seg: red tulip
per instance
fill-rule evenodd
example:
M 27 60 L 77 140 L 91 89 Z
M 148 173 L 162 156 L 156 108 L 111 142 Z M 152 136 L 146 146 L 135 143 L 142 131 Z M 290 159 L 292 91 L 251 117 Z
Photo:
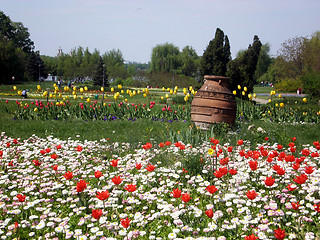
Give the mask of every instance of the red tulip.
M 112 181 L 115 185 L 119 185 L 123 180 L 120 176 L 116 176 L 110 180 L 112 180 Z
M 172 189 L 174 190 L 170 193 L 172 193 L 174 198 L 180 198 L 181 194 L 181 190 L 179 189 Z
M 77 185 L 76 188 L 77 192 L 81 192 L 85 190 L 87 186 L 88 183 L 84 180 L 81 179 L 78 183 L 77 181 Z
M 96 197 L 100 200 L 102 200 L 103 201 L 108 199 L 110 195 L 108 190 L 100 192 L 99 193 L 98 191 Z
M 186 203 L 190 201 L 191 197 L 190 194 L 186 193 L 181 195 L 181 200 Z
M 101 209 L 92 209 L 92 214 L 93 218 L 97 219 L 98 220 L 102 215 L 103 214 Z
M 266 180 L 264 180 L 266 186 L 271 186 L 275 183 L 275 179 L 271 177 L 266 177 Z
M 69 180 L 73 178 L 73 172 L 68 171 L 68 172 L 65 173 L 64 176 L 66 180 Z
M 210 209 L 206 211 L 205 210 L 205 214 L 210 218 L 214 217 L 213 216 L 213 211 L 214 210 Z
M 129 218 L 128 220 L 128 216 L 126 219 L 121 219 L 120 221 L 121 225 L 125 228 L 128 228 L 130 224 L 131 220 Z
M 249 197 L 247 198 L 251 200 L 255 199 L 258 194 L 254 191 L 256 190 L 251 190 L 253 191 L 247 191 L 246 196 Z
M 132 184 L 128 184 L 124 189 L 128 191 L 128 192 L 132 192 L 136 191 L 137 187 L 137 186 Z

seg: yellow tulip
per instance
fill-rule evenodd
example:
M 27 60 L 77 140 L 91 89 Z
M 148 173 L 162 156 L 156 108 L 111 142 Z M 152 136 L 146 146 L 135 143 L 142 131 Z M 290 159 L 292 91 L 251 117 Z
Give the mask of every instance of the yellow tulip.
M 58 102 L 56 102 L 56 106 L 59 106 L 61 104 Z
M 38 108 L 34 108 L 34 112 L 37 112 L 38 110 Z
M 106 106 L 106 103 L 103 103 L 103 106 Z
M 234 95 L 237 95 L 237 91 L 235 89 L 233 92 Z
M 188 98 L 189 100 L 188 96 L 185 96 L 184 99 L 185 102 L 188 102 Z
M 83 93 L 84 91 L 85 90 L 81 87 L 80 89 L 80 93 Z
M 88 91 L 88 89 L 85 85 L 84 90 L 87 91 Z
M 59 98 L 62 98 L 62 94 L 59 94 Z
M 114 94 L 114 99 L 117 100 L 118 98 L 117 94 Z
M 74 91 L 73 90 L 72 95 L 76 95 L 76 91 Z
M 169 95 L 167 94 L 165 96 L 167 100 L 169 97 Z
M 173 93 L 173 90 L 170 90 L 170 95 L 174 94 Z
M 284 107 L 284 103 L 280 102 L 282 103 L 279 104 L 281 108 Z
M 302 100 L 305 104 L 307 102 L 307 98 L 303 98 Z
M 245 91 L 242 91 L 242 95 L 245 96 Z
M 112 92 L 114 92 L 114 88 L 112 86 L 111 91 Z
M 56 98 L 56 95 L 53 95 L 53 98 Z
M 283 96 L 280 94 L 277 96 L 280 98 Z
M 147 97 L 147 93 L 146 95 L 144 92 L 143 97 Z
M 44 97 L 46 97 L 48 93 L 46 92 L 48 91 L 44 91 L 43 94 Z
M 163 87 L 162 90 L 165 91 L 165 87 Z
M 88 99 L 86 100 L 88 103 L 92 101 L 91 100 L 90 98 L 86 98 Z
M 73 87 L 73 91 L 76 91 L 77 90 L 76 87 Z
M 18 91 L 18 95 L 22 95 L 22 91 Z
M 244 87 L 244 91 L 246 92 L 247 91 L 247 87 Z
M 275 105 L 277 108 L 279 106 L 277 102 Z
M 139 89 L 137 92 L 137 94 L 140 94 L 141 93 Z
M 119 91 L 120 90 L 122 89 L 122 85 L 120 83 L 118 86 Z
M 159 98 L 162 100 L 164 100 L 164 97 L 162 96 Z
M 192 86 L 189 86 L 189 91 L 190 91 L 194 88 Z
M 215 152 L 214 151 L 211 147 L 208 151 L 208 154 L 211 155 Z
M 121 94 L 124 94 L 124 90 L 121 90 Z
M 16 91 L 17 89 L 17 87 L 15 86 L 13 86 L 13 90 Z
M 269 99 L 268 102 L 271 103 L 271 101 L 273 100 Z
M 37 85 L 37 88 L 40 92 L 41 88 L 41 85 Z
M 53 96 L 54 95 L 50 93 L 49 96 L 49 98 L 52 98 Z
M 254 93 L 253 96 L 255 99 L 257 95 Z
M 60 101 L 60 105 L 63 105 L 64 102 L 62 101 Z
M 75 95 L 72 97 L 76 100 L 77 99 L 77 95 Z
M 54 83 L 53 86 L 54 88 L 57 87 L 57 84 Z
M 241 90 L 241 86 L 239 84 L 238 86 L 238 90 Z
M 104 87 L 101 87 L 101 92 L 104 92 Z
M 125 99 L 126 104 L 128 101 L 128 99 Z
M 81 100 L 85 99 L 83 98 L 85 97 L 81 96 Z
M 250 94 L 248 94 L 248 97 L 251 101 L 252 99 L 252 95 Z

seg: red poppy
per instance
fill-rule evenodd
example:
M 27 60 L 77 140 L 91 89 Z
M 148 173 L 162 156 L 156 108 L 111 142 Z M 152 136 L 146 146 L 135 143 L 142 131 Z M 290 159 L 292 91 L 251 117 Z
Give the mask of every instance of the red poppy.
M 76 147 L 76 151 L 81 152 L 83 149 L 83 147 L 79 145 Z
M 87 186 L 88 183 L 84 180 L 81 179 L 78 183 L 77 181 L 77 185 L 76 188 L 77 192 L 81 192 L 85 190 Z
M 255 199 L 258 194 L 254 191 L 256 190 L 251 190 L 253 191 L 247 191 L 246 196 L 249 197 L 247 198 L 251 200 Z
M 123 180 L 120 176 L 116 176 L 110 180 L 112 180 L 112 181 L 115 185 L 119 185 Z
M 311 157 L 315 158 L 320 156 L 318 152 L 312 152 L 311 155 Z
M 125 228 L 128 228 L 130 224 L 131 220 L 129 218 L 128 220 L 128 216 L 126 219 L 121 219 L 120 221 L 121 225 Z
M 19 202 L 24 202 L 26 197 L 26 195 L 19 194 L 15 197 L 17 197 Z
M 236 175 L 237 173 L 237 169 L 230 169 L 229 172 L 231 175 Z
M 57 150 L 61 149 L 61 145 L 57 145 L 56 148 Z
M 46 154 L 46 151 L 44 150 L 40 150 L 40 152 L 42 155 Z
M 96 179 L 97 177 L 98 179 L 102 176 L 103 176 L 101 171 L 95 171 L 94 175 Z
M 314 208 L 316 212 L 320 213 L 320 203 L 318 204 L 314 204 Z
M 242 140 L 238 140 L 237 143 L 239 146 L 243 145 L 243 140 L 241 139 Z
M 233 148 L 233 146 L 229 146 L 227 149 L 228 152 L 232 152 Z
M 60 165 L 53 165 L 52 167 L 54 171 L 57 171 L 59 166 Z
M 10 147 L 10 143 L 8 141 L 7 144 L 6 144 L 8 148 Z
M 283 230 L 279 228 L 275 230 L 274 231 L 274 235 L 276 239 L 283 240 L 284 239 L 286 234 L 285 235 L 285 230 Z
M 299 201 L 297 202 L 292 202 L 291 201 L 292 209 L 297 210 L 298 210 L 300 206 Z
M 296 178 L 292 180 L 298 184 L 302 184 L 305 183 L 308 178 L 307 175 L 303 174 L 299 175 L 301 176 L 296 176 Z
M 166 146 L 170 146 L 171 144 L 171 142 L 170 141 L 166 141 L 165 144 Z
M 224 176 L 222 172 L 218 170 L 216 170 L 214 174 L 216 176 L 214 177 L 220 178 Z
M 181 149 L 179 150 L 184 150 L 186 148 L 184 144 L 181 144 L 179 148 Z
M 166 145 L 162 142 L 160 144 L 159 142 L 159 147 L 162 148 Z
M 36 166 L 40 166 L 42 164 L 38 161 L 40 160 L 34 159 L 36 160 L 33 160 L 34 165 Z
M 298 170 L 300 168 L 300 164 L 298 163 L 294 163 L 296 164 L 292 164 L 292 168 L 295 170 Z
M 272 175 L 271 177 L 266 177 L 266 179 L 264 181 L 266 186 L 271 186 L 275 183 L 275 179 L 273 177 L 272 179 Z
M 229 159 L 227 156 L 226 158 L 222 158 L 220 161 L 220 164 L 224 166 L 224 165 L 228 164 L 229 160 Z
M 310 153 L 309 149 L 303 149 L 302 151 L 302 155 L 307 156 L 311 155 L 310 154 Z
M 52 154 L 51 157 L 52 159 L 56 160 L 58 158 L 57 154 Z
M 172 193 L 174 198 L 180 198 L 181 194 L 181 190 L 179 189 L 172 189 L 174 190 L 170 193 Z
M 293 142 L 296 141 L 296 137 L 292 137 L 292 140 Z
M 103 214 L 101 209 L 92 209 L 92 217 L 98 220 L 98 218 L 99 220 L 102 215 Z
M 103 201 L 108 199 L 110 195 L 108 190 L 100 192 L 99 193 L 98 191 L 96 197 L 100 200 L 102 200 Z
M 146 170 L 150 172 L 154 171 L 154 170 L 156 167 L 154 165 L 150 164 L 146 167 Z
M 138 164 L 137 162 L 135 168 L 138 170 L 140 170 L 142 166 L 142 164 L 140 163 Z
M 190 201 L 191 197 L 190 194 L 186 193 L 181 195 L 181 200 L 186 203 Z
M 44 150 L 47 152 L 45 153 L 50 153 L 52 151 L 50 150 L 52 149 L 48 148 Z
M 137 186 L 132 184 L 128 184 L 124 189 L 128 191 L 128 192 L 132 192 L 136 191 L 137 187 Z
M 120 160 L 116 159 L 114 159 L 110 161 L 111 166 L 113 167 L 117 167 L 118 165 L 118 161 Z
M 284 147 L 283 146 L 279 144 L 278 146 L 277 144 L 277 149 L 280 150 Z
M 206 211 L 205 210 L 205 214 L 210 218 L 214 217 L 213 216 L 213 211 L 214 210 L 210 209 Z
M 65 173 L 64 176 L 66 180 L 69 180 L 73 178 L 73 172 L 68 171 L 68 172 Z
M 305 169 L 305 173 L 308 174 L 312 174 L 314 170 L 315 169 L 311 166 L 306 166 Z
M 150 143 L 145 143 L 147 144 L 143 145 L 143 149 L 147 149 L 145 150 L 150 149 L 152 148 L 152 144 L 149 142 Z
M 259 162 L 255 161 L 250 160 L 249 165 L 252 171 L 253 171 L 257 170 L 258 164 L 258 163 Z
M 19 143 L 18 142 L 17 139 L 14 139 L 13 142 L 15 144 Z
M 255 240 L 260 239 L 253 234 L 243 237 L 246 239 L 244 240 Z
M 210 185 L 206 187 L 206 189 L 210 194 L 214 194 L 218 189 L 213 185 Z
M 180 147 L 181 146 L 181 142 L 177 142 L 173 145 L 175 145 L 175 147 Z

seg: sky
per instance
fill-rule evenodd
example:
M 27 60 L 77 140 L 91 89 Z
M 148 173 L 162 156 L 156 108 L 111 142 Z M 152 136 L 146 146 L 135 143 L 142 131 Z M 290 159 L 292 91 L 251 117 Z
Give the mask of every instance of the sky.
M 158 44 L 171 43 L 178 47 L 181 51 L 185 46 L 190 46 L 201 56 L 209 43 L 214 37 L 216 29 L 220 28 L 229 39 L 231 48 L 232 58 L 236 58 L 237 51 L 245 49 L 253 42 L 254 35 L 258 36 L 263 44 L 268 43 L 271 47 L 270 54 L 275 57 L 280 50 L 282 42 L 295 37 L 309 37 L 315 32 L 320 30 L 320 0 L 0 0 L 0 9 L 15 22 L 22 22 L 24 26 L 28 28 L 31 40 L 35 42 L 35 48 L 41 55 L 56 56 L 59 46 L 65 54 L 78 47 L 88 48 L 91 53 L 96 49 L 102 54 L 113 49 L 121 51 L 125 60 L 145 63 L 151 60 L 152 49 Z

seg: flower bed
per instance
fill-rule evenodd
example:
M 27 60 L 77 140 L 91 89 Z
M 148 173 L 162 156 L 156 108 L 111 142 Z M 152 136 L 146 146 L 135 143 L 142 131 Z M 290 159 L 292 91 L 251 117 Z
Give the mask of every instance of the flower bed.
M 315 239 L 320 237 L 320 199 L 319 142 L 315 142 L 313 146 L 296 146 L 294 139 L 287 147 L 265 141 L 256 149 L 250 149 L 250 142 L 239 140 L 237 146 L 221 145 L 216 138 L 196 148 L 180 142 L 174 143 L 168 142 L 156 144 L 146 143 L 138 149 L 133 149 L 127 143 L 109 143 L 106 139 L 82 142 L 70 139 L 66 141 L 53 138 L 41 139 L 35 136 L 23 141 L 9 138 L 3 132 L 0 139 L 0 239 L 38 239 L 41 235 L 42 239 L 220 239 Z

